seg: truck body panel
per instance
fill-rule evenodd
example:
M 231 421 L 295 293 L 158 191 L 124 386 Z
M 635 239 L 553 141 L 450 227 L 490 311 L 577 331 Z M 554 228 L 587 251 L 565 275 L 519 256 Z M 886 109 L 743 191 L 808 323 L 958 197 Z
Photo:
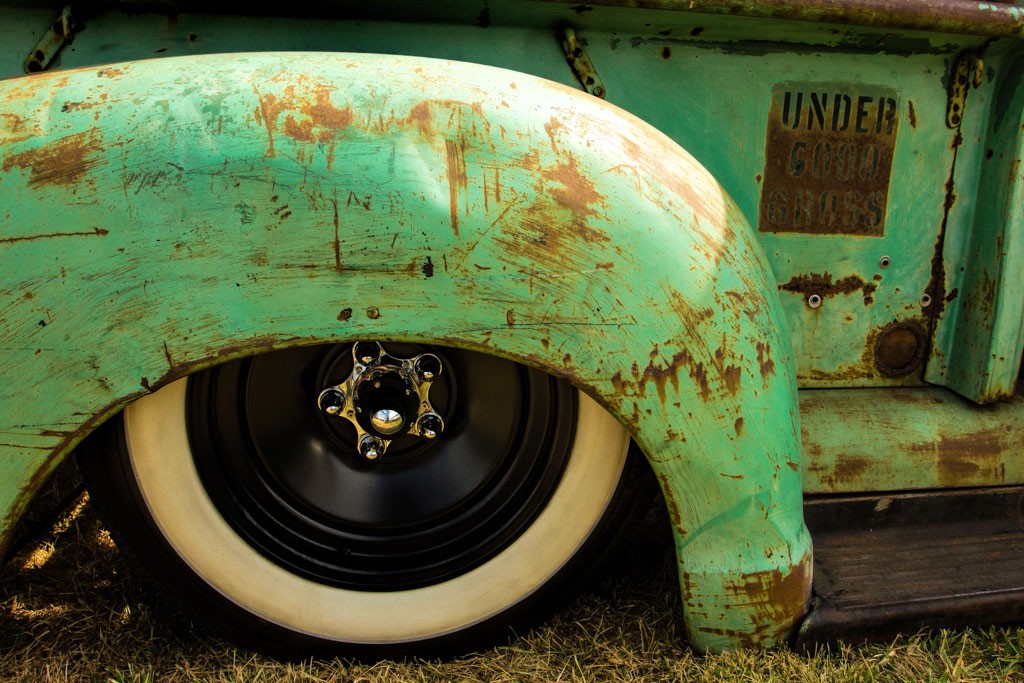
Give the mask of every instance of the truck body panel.
M 433 8 L 413 1 L 357 10 L 316 3 L 270 18 L 229 3 L 202 10 L 174 3 L 62 9 L 10 4 L 0 8 L 0 260 L 0 351 L 8 380 L 0 395 L 0 506 L 7 536 L 45 478 L 87 434 L 134 399 L 183 376 L 232 359 L 292 346 L 372 338 L 448 345 L 503 356 L 564 378 L 595 399 L 626 426 L 659 477 L 674 526 L 688 636 L 704 651 L 786 641 L 808 606 L 813 556 L 801 511 L 803 495 L 1024 485 L 1019 453 L 1023 404 L 1014 396 L 1024 347 L 1024 308 L 1018 265 L 1024 257 L 1024 57 L 1021 7 L 1005 3 L 777 2 L 640 3 L 461 2 Z

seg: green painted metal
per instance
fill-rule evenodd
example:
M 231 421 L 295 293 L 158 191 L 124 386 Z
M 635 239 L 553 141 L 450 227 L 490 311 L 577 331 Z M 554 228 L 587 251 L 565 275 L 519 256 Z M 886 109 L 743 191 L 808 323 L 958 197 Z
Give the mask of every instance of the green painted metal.
M 803 438 L 803 485 L 805 494 L 924 490 L 1024 484 L 1024 462 L 1019 455 L 1024 451 L 1024 396 L 984 407 L 939 387 L 925 388 L 902 388 L 806 390 L 800 392 L 800 409 Z
M 271 24 L 256 17 L 176 15 L 173 21 L 158 15 L 103 14 L 94 18 L 60 59 L 62 69 L 145 55 L 174 55 L 249 49 L 337 49 L 392 52 L 450 58 L 505 67 L 573 85 L 578 81 L 566 63 L 562 42 L 565 22 L 571 22 L 600 75 L 609 100 L 652 124 L 693 154 L 723 185 L 752 224 L 757 225 L 766 165 L 767 122 L 775 88 L 787 83 L 827 92 L 891 91 L 900 106 L 884 235 L 870 236 L 759 233 L 781 292 L 786 321 L 793 342 L 798 380 L 802 387 L 922 385 L 924 365 L 896 377 L 885 376 L 875 365 L 874 346 L 884 330 L 894 322 L 917 324 L 927 334 L 935 308 L 922 307 L 919 300 L 932 286 L 933 265 L 945 219 L 946 185 L 953 162 L 956 133 L 945 126 L 948 66 L 963 48 L 981 45 L 981 39 L 933 33 L 880 35 L 877 30 L 771 19 L 753 21 L 685 11 L 665 12 L 602 6 L 582 13 L 555 2 L 490 2 L 487 29 L 474 25 L 480 10 L 470 2 L 439 8 L 411 31 L 408 24 L 296 18 Z M 815 310 L 807 306 L 808 289 L 822 289 L 825 303 Z M 962 163 L 965 188 L 977 182 L 977 170 Z M 393 18 L 420 18 L 412 9 L 398 4 Z M 878 262 L 887 255 L 893 265 L 883 269 Z M 820 287 L 823 281 L 845 286 Z
M 932 312 L 920 305 L 921 296 L 928 290 L 941 227 L 955 132 L 945 128 L 946 93 L 944 77 L 950 55 L 925 53 L 885 59 L 876 54 L 856 54 L 823 48 L 805 54 L 783 51 L 753 56 L 732 54 L 727 47 L 715 49 L 653 40 L 633 48 L 622 42 L 615 46 L 592 39 L 588 50 L 600 70 L 610 100 L 619 103 L 666 132 L 697 157 L 727 189 L 753 224 L 758 225 L 762 183 L 766 170 L 766 130 L 773 90 L 779 83 L 812 84 L 815 90 L 831 93 L 849 90 L 854 82 L 895 91 L 899 109 L 885 229 L 882 236 L 760 232 L 758 236 L 766 252 L 781 293 L 786 322 L 793 342 L 800 387 L 828 387 L 921 385 L 923 367 L 903 376 L 888 378 L 875 367 L 874 341 L 892 321 L 915 322 L 926 330 Z M 807 306 L 807 295 L 818 290 L 825 300 L 818 309 Z M 650 97 L 651 93 L 679 93 L 672 99 Z M 672 48 L 669 60 L 659 56 L 666 47 Z M 882 256 L 890 257 L 890 267 L 880 267 Z M 856 191 L 856 180 L 841 185 Z M 644 72 L 643 80 L 628 76 Z M 789 148 L 773 152 L 788 156 Z M 827 280 L 833 287 L 815 286 Z
M 0 216 L 4 220 L 0 248 L 0 359 L 10 380 L 0 389 L 0 475 L 8 524 L 43 474 L 94 426 L 128 401 L 189 372 L 229 358 L 292 345 L 367 338 L 449 344 L 509 357 L 563 376 L 601 402 L 631 430 L 659 476 L 673 521 L 688 632 L 695 647 L 710 650 L 783 641 L 808 604 L 811 550 L 801 511 L 799 431 L 793 363 L 773 279 L 750 225 L 714 179 L 668 138 L 623 111 L 570 89 L 517 73 L 471 65 L 411 58 L 315 54 L 252 54 L 139 62 L 0 82 Z
M 948 386 L 975 401 L 987 403 L 1014 396 L 1024 343 L 1024 283 L 1019 275 L 1024 267 L 1024 167 L 1024 50 L 1016 48 L 1007 54 L 985 54 L 985 63 L 1000 77 L 987 79 L 969 94 L 965 108 L 964 139 L 981 141 L 976 144 L 966 144 L 959 150 L 953 187 L 955 194 L 951 215 L 958 217 L 945 237 L 943 257 L 944 289 L 948 301 L 936 331 L 934 348 L 927 375 L 929 381 Z
M 659 473 L 676 523 L 689 628 L 696 644 L 710 649 L 780 640 L 807 595 L 807 563 L 808 542 L 799 520 L 799 467 L 792 371 L 801 387 L 862 388 L 856 391 L 805 392 L 805 490 L 825 492 L 1018 483 L 1014 439 L 989 437 L 971 457 L 947 443 L 1018 426 L 1017 403 L 979 412 L 947 395 L 901 389 L 890 395 L 866 388 L 942 384 L 979 403 L 1011 396 L 1024 344 L 1021 268 L 1024 209 L 1021 8 L 1007 3 L 765 0 L 604 0 L 595 4 L 506 0 L 396 1 L 377 7 L 306 3 L 291 17 L 208 15 L 107 11 L 94 14 L 50 68 L 73 69 L 152 56 L 193 56 L 169 70 L 141 63 L 0 83 L 1 352 L 10 377 L 30 377 L 39 387 L 12 384 L 0 392 L 0 405 L 19 407 L 0 437 L 0 508 L 12 522 L 40 480 L 82 435 L 142 390 L 218 360 L 297 343 L 376 337 L 438 341 L 505 355 L 564 376 L 605 403 L 634 432 Z M 787 87 L 819 92 L 890 93 L 899 106 L 884 232 L 879 236 L 766 232 L 761 215 L 767 168 L 780 151 L 768 149 L 772 104 Z M 60 10 L 14 5 L 0 7 L 0 76 L 18 76 L 26 55 Z M 892 378 L 879 371 L 874 347 L 890 324 L 915 325 L 934 341 L 926 365 Z M 607 99 L 667 135 L 669 141 L 628 115 L 523 74 L 578 87 L 561 43 L 571 26 L 601 76 Z M 965 51 L 983 57 L 983 79 L 970 91 L 959 131 L 945 125 L 950 68 Z M 381 52 L 453 59 L 513 69 L 516 73 L 414 60 L 315 56 L 195 56 L 249 50 Z M 787 606 L 768 615 L 753 596 L 771 593 Z M 887 448 L 871 450 L 877 424 L 885 425 Z M 670 142 L 690 152 L 717 183 Z
M 842 24 L 854 24 L 882 28 L 945 32 L 998 37 L 1020 37 L 1024 31 L 1024 11 L 1019 2 L 983 2 L 968 0 L 846 0 L 842 2 L 829 2 L 825 0 L 595 0 L 589 4 L 648 8 L 681 12 L 689 12 Z M 559 2 L 574 2 L 574 0 L 555 0 Z

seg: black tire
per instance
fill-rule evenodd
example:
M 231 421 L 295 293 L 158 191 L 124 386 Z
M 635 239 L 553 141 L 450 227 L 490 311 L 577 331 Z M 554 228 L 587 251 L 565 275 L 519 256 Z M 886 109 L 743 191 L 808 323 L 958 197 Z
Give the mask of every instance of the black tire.
M 114 535 L 170 593 L 236 641 L 289 658 L 325 654 L 368 658 L 458 654 L 493 644 L 538 622 L 580 590 L 653 491 L 649 469 L 621 426 L 605 410 L 563 382 L 506 360 L 454 349 L 434 349 L 451 369 L 447 383 L 432 390 L 432 401 L 447 423 L 442 437 L 426 444 L 416 437 L 394 443 L 379 463 L 366 463 L 351 449 L 351 435 L 316 408 L 316 392 L 344 375 L 349 346 L 329 346 L 283 351 L 231 363 L 174 383 L 134 403 L 79 448 L 79 460 L 94 502 Z

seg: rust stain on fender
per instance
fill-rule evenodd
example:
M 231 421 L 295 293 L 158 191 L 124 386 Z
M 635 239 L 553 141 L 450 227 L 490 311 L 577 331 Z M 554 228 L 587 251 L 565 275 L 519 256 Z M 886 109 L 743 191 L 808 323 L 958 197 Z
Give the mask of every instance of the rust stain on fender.
M 650 176 L 658 179 L 681 202 L 680 206 L 692 208 L 696 219 L 689 227 L 697 233 L 713 255 L 718 256 L 733 250 L 737 237 L 726 219 L 727 210 L 721 195 L 705 195 L 695 190 L 692 178 L 688 177 L 685 170 L 673 165 L 663 156 L 650 153 L 620 131 L 608 131 L 621 141 L 623 152 L 635 167 L 647 169 Z M 671 195 L 655 199 L 659 205 L 668 210 L 676 209 Z M 708 232 L 702 223 L 716 227 L 720 232 L 716 233 Z
M 274 158 L 276 154 L 274 140 L 274 135 L 280 113 L 286 108 L 284 104 L 279 102 L 277 97 L 271 93 L 262 95 L 253 87 L 260 102 L 254 113 L 256 121 L 266 128 L 268 136 L 268 148 L 264 158 Z M 294 88 L 290 87 L 285 92 L 294 94 Z
M 807 605 L 808 598 L 807 589 L 811 580 L 811 563 L 809 555 L 794 566 L 788 574 L 784 575 L 779 570 L 760 572 L 745 576 L 732 587 L 736 594 L 746 596 L 765 613 L 766 623 L 779 624 L 791 622 L 802 614 Z
M 94 129 L 57 139 L 41 147 L 5 157 L 1 168 L 5 173 L 17 168 L 30 171 L 28 187 L 53 186 L 63 186 L 72 187 L 78 184 L 88 172 L 101 163 L 101 159 L 93 156 L 102 150 L 100 133 Z
M 7 244 L 26 241 L 32 241 L 42 239 L 73 237 L 81 237 L 104 236 L 109 235 L 109 230 L 96 227 L 89 231 L 63 232 L 47 233 L 5 238 L 0 239 L 0 244 Z M 25 296 L 26 299 L 34 298 L 30 291 Z
M 631 370 L 632 380 L 624 378 L 621 371 L 617 371 L 610 379 L 615 394 L 619 396 L 646 396 L 647 384 L 654 383 L 661 404 L 665 405 L 667 401 L 667 386 L 670 382 L 674 390 L 678 394 L 679 384 L 679 373 L 682 368 L 687 368 L 689 375 L 698 386 L 701 396 L 705 398 L 711 396 L 703 363 L 695 363 L 690 353 L 685 348 L 674 354 L 671 359 L 663 359 L 663 364 L 655 362 L 662 356 L 659 349 L 656 345 L 651 353 L 649 362 L 643 370 L 634 362 Z
M 757 360 L 764 385 L 767 386 L 768 379 L 775 374 L 775 364 L 771 350 L 770 343 L 757 341 L 755 345 L 757 352 Z
M 314 102 L 304 105 L 301 110 L 309 119 L 313 127 L 319 128 L 317 139 L 323 143 L 329 142 L 337 131 L 347 127 L 352 123 L 353 115 L 350 107 L 340 108 L 336 107 L 330 100 L 331 88 L 324 86 L 317 86 L 314 90 Z
M 689 351 L 685 348 L 673 354 L 670 359 L 663 357 L 656 346 L 650 357 L 649 363 L 641 370 L 635 362 L 632 368 L 633 381 L 624 379 L 620 371 L 611 377 L 612 384 L 617 394 L 645 396 L 648 384 L 654 383 L 660 401 L 663 406 L 667 404 L 667 385 L 671 385 L 677 395 L 679 391 L 679 374 L 684 368 L 696 386 L 699 399 L 705 402 L 712 400 L 716 393 L 736 396 L 740 389 L 742 374 L 741 368 L 728 362 L 730 357 L 723 347 L 717 349 L 707 368 L 703 361 L 697 361 Z M 660 358 L 662 363 L 655 362 Z M 709 376 L 709 370 L 714 371 Z M 712 380 L 717 381 L 713 386 Z
M 283 112 L 289 112 L 280 125 L 280 132 L 299 143 L 319 142 L 329 146 L 326 152 L 328 169 L 332 166 L 337 132 L 351 125 L 353 120 L 353 114 L 350 107 L 339 108 L 331 100 L 332 87 L 318 84 L 302 95 L 297 95 L 295 86 L 289 84 L 280 98 L 272 93 L 262 94 L 254 87 L 259 103 L 254 112 L 255 120 L 266 128 L 268 136 L 268 146 L 265 158 L 276 157 L 275 134 L 278 129 L 278 120 Z
M 728 394 L 735 397 L 739 390 L 742 374 L 740 366 L 734 365 L 728 363 L 729 357 L 725 347 L 725 339 L 722 346 L 715 350 L 715 365 L 722 377 L 725 383 L 725 387 Z
M 16 114 L 7 112 L 0 112 L 0 117 L 2 117 L 4 124 L 0 129 L 0 131 L 13 134 L 24 133 L 28 132 L 27 125 L 28 121 L 24 118 Z M 20 140 L 27 139 L 27 135 L 26 137 L 17 138 Z
M 662 406 L 667 402 L 666 385 L 670 382 L 674 390 L 678 394 L 679 387 L 678 376 L 681 367 L 692 362 L 691 356 L 685 349 L 676 353 L 663 365 L 656 364 L 655 360 L 661 355 L 656 345 L 650 355 L 650 360 L 637 382 L 640 396 L 645 395 L 646 385 L 652 381 L 655 385 Z
M 491 128 L 484 111 L 484 104 L 480 102 L 470 102 L 457 100 L 429 99 L 418 103 L 411 108 L 407 117 L 403 119 L 390 118 L 380 120 L 379 125 L 380 130 L 385 130 L 388 126 L 395 125 L 409 127 L 415 126 L 424 138 L 433 137 L 436 128 L 446 127 L 448 131 L 457 130 L 467 136 L 477 138 L 482 142 L 486 141 L 486 134 Z M 434 108 L 440 109 L 440 116 L 435 117 Z
M 459 236 L 459 225 L 458 208 L 460 191 L 465 192 L 468 187 L 468 179 L 464 153 L 466 144 L 447 139 L 445 143 L 446 163 L 446 174 L 449 187 L 449 202 L 451 227 L 454 234 Z
M 596 190 L 591 180 L 580 172 L 575 157 L 569 156 L 568 162 L 559 165 L 552 169 L 543 172 L 543 178 L 563 187 L 550 189 L 550 195 L 558 205 L 570 211 L 574 217 L 574 227 L 581 237 L 588 242 L 610 242 L 611 238 L 606 234 L 587 225 L 587 219 L 599 213 L 590 205 L 602 203 L 605 197 Z
M 429 102 L 420 102 L 411 109 L 409 116 L 408 123 L 414 123 L 418 128 L 422 135 L 427 136 L 432 134 L 433 121 Z
M 566 131 L 566 128 L 560 119 L 553 116 L 548 122 L 543 125 L 544 129 L 549 138 L 552 150 L 555 154 L 559 154 L 559 148 L 557 138 L 562 132 Z
M 666 502 L 672 525 L 682 537 L 684 530 L 682 522 L 682 518 L 679 505 L 674 496 L 672 485 L 667 475 L 662 473 L 658 475 Z
M 757 572 L 737 577 L 735 581 L 725 583 L 724 590 L 738 601 L 752 608 L 762 626 L 752 631 L 701 627 L 702 632 L 735 638 L 739 647 L 753 647 L 759 645 L 764 638 L 774 635 L 771 631 L 789 628 L 805 613 L 808 605 L 811 576 L 811 556 L 803 557 L 786 575 L 779 569 Z
M 305 120 L 299 123 L 292 114 L 288 114 L 282 126 L 283 132 L 289 137 L 297 141 L 304 142 L 314 142 L 316 138 L 314 137 L 312 120 Z

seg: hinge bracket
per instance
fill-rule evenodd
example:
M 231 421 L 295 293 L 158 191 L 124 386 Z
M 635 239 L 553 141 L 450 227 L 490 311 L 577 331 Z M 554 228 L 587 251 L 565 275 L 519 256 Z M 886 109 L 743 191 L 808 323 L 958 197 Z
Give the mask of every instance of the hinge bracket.
M 599 98 L 605 98 L 605 88 L 582 44 L 578 41 L 573 28 L 566 28 L 564 34 L 563 45 L 569 66 L 585 90 L 592 95 Z
M 45 70 L 63 46 L 72 42 L 75 32 L 82 28 L 72 14 L 71 5 L 64 7 L 60 15 L 51 24 L 24 61 L 23 66 L 25 73 L 35 73 Z
M 980 54 L 972 51 L 967 51 L 958 55 L 952 67 L 948 88 L 947 115 L 946 123 L 949 128 L 956 129 L 960 126 L 968 92 L 972 88 L 978 88 L 982 83 L 984 72 L 984 62 Z

